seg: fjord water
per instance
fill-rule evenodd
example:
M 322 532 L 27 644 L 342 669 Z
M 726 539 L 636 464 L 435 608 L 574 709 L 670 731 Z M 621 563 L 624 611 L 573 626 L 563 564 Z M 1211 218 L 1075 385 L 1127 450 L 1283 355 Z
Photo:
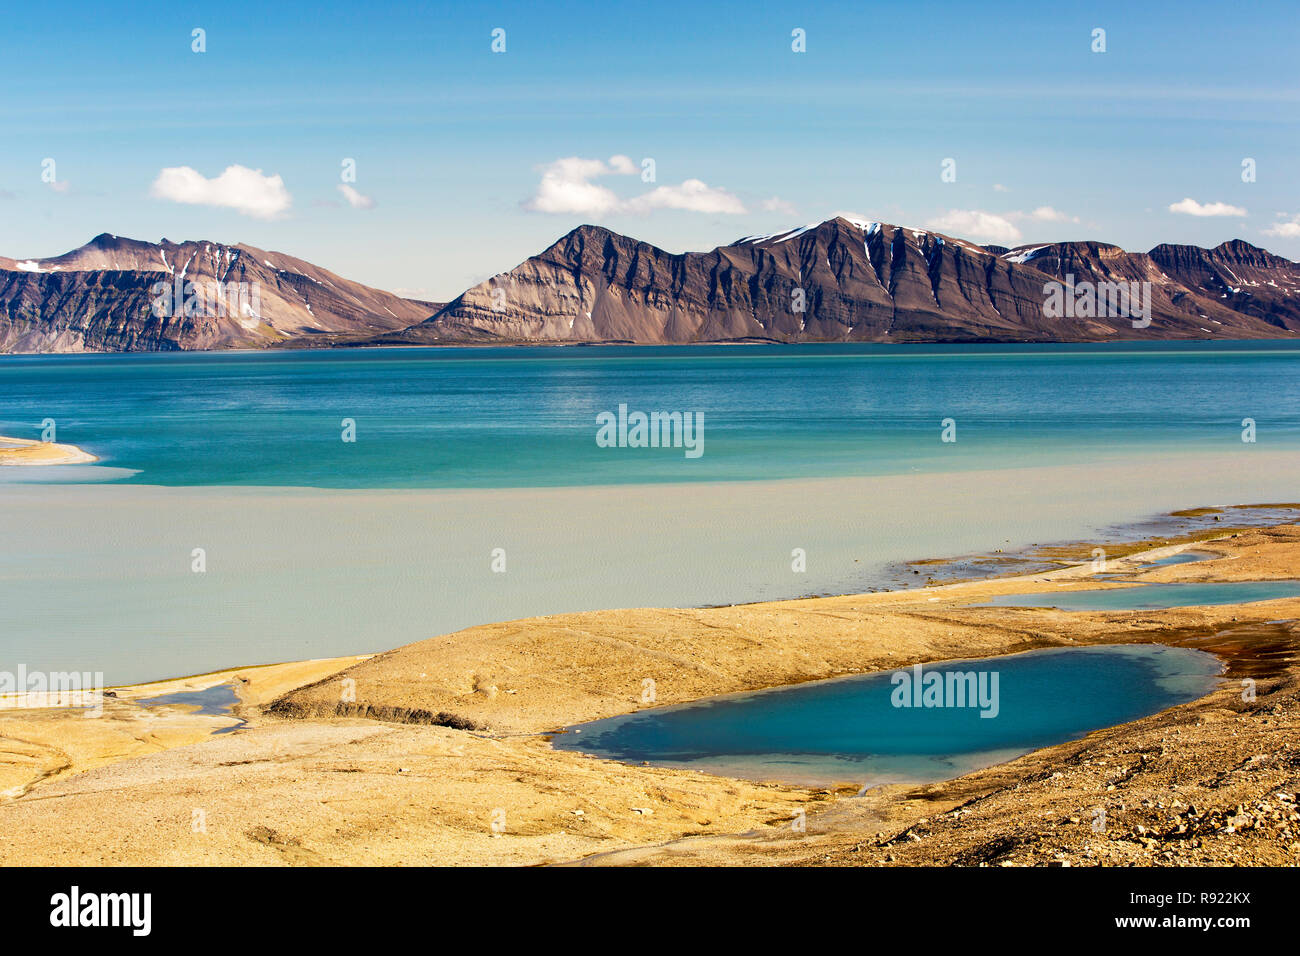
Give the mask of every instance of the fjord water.
M 0 469 L 0 670 L 103 670 L 110 683 L 139 681 L 291 659 L 375 652 L 475 624 L 597 608 L 718 604 L 865 590 L 886 580 L 891 563 L 1081 538 L 1173 509 L 1212 504 L 1295 500 L 1300 461 L 1300 349 L 1290 342 L 1180 345 L 888 347 L 859 346 L 477 349 L 0 357 L 0 434 L 37 438 L 45 418 L 57 422 L 57 440 L 78 444 L 102 459 L 90 466 Z M 634 410 L 699 412 L 704 416 L 703 456 L 688 459 L 680 448 L 600 448 L 595 417 L 622 404 Z M 1257 421 L 1257 443 L 1241 442 L 1242 418 Z M 956 443 L 939 441 L 944 418 L 956 420 Z M 342 442 L 344 418 L 356 421 L 356 442 Z M 793 570 L 793 550 L 806 552 L 806 571 Z
M 360 488 L 525 487 L 901 474 L 1087 462 L 1164 452 L 1242 450 L 1242 419 L 1254 418 L 1263 448 L 1300 448 L 1300 342 L 1037 346 L 726 346 L 691 348 L 517 348 L 0 356 L 0 434 L 36 439 L 44 419 L 56 420 L 59 440 L 81 445 L 103 459 L 101 469 L 3 476 L 8 480 L 106 479 L 154 485 Z M 704 455 L 688 460 L 681 449 L 613 449 L 597 447 L 595 417 L 622 404 L 634 411 L 691 411 L 704 415 Z M 940 442 L 941 420 L 955 421 L 957 442 Z M 341 441 L 343 419 L 356 422 L 356 442 Z
M 1041 650 L 1001 657 L 924 665 L 923 673 L 973 673 L 986 675 L 985 687 L 996 688 L 996 709 L 973 706 L 896 706 L 897 702 L 921 700 L 902 692 L 894 674 L 912 677 L 912 669 L 834 679 L 647 710 L 571 727 L 551 740 L 554 747 L 618 760 L 684 768 L 750 779 L 820 786 L 849 782 L 868 787 L 891 783 L 923 783 L 950 778 L 1109 726 L 1127 722 L 1197 698 L 1211 691 L 1222 668 L 1215 657 L 1199 651 L 1152 644 Z

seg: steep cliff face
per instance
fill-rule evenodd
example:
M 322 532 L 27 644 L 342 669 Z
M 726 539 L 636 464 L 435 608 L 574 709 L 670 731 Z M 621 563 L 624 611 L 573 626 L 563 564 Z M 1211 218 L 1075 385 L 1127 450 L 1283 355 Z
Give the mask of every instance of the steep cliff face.
M 1166 244 L 1142 254 L 1099 242 L 1067 242 L 1007 249 L 883 223 L 838 218 L 781 233 L 746 238 L 708 252 L 675 254 L 596 226 L 580 226 L 540 254 L 468 290 L 445 307 L 405 299 L 346 280 L 300 259 L 247 246 L 201 242 L 147 243 L 104 234 L 64 256 L 40 260 L 0 259 L 0 351 L 154 350 L 351 344 L 636 343 L 855 341 L 865 342 L 1092 341 L 1119 339 L 1260 338 L 1300 335 L 1300 265 L 1238 240 L 1210 249 Z M 1054 311 L 1048 307 L 1050 285 L 1145 283 L 1149 322 L 1136 324 L 1128 314 Z M 210 296 L 192 310 L 182 301 L 186 282 Z M 173 291 L 170 309 L 155 309 L 159 283 Z
M 79 249 L 57 257 L 37 260 L 0 259 L 0 352 L 83 351 L 145 351 L 268 346 L 318 337 L 367 336 L 403 328 L 428 316 L 434 304 L 415 302 L 350 281 L 297 258 L 244 245 L 228 246 L 210 242 L 150 243 L 103 234 Z
M 155 351 L 214 348 L 234 342 L 251 342 L 253 336 L 232 334 L 234 330 L 221 328 L 217 321 L 181 315 L 157 317 L 151 307 L 154 296 L 150 289 L 158 279 L 155 273 L 112 271 L 43 274 L 0 271 L 0 352 Z
M 1253 316 L 1286 331 L 1300 331 L 1300 265 L 1240 240 L 1231 240 L 1209 250 L 1194 246 L 1161 244 L 1150 251 L 1151 260 L 1168 276 L 1202 296 L 1222 302 L 1225 307 L 1239 313 Z
M 1067 243 L 1007 250 L 979 246 L 956 238 L 887 224 L 838 218 L 778 234 L 746 238 L 708 252 L 674 254 L 595 226 L 578 227 L 535 258 L 468 290 L 426 321 L 378 341 L 418 343 L 527 342 L 606 342 L 673 343 L 731 341 L 856 341 L 881 342 L 1034 341 L 1096 341 L 1118 338 L 1266 337 L 1279 334 L 1276 314 L 1256 315 L 1188 288 L 1149 257 L 1101 243 Z M 1044 307 L 1046 282 L 1151 282 L 1151 325 L 1137 329 L 1129 316 L 1053 317 Z M 1287 275 L 1296 265 L 1272 256 L 1276 262 L 1260 267 Z

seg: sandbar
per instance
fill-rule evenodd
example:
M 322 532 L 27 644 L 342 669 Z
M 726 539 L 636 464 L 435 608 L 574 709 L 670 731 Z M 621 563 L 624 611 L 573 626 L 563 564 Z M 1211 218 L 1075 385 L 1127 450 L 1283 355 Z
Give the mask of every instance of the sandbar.
M 0 435 L 0 466 L 40 466 L 70 464 L 84 464 L 99 461 L 98 457 L 88 453 L 74 445 L 24 439 Z

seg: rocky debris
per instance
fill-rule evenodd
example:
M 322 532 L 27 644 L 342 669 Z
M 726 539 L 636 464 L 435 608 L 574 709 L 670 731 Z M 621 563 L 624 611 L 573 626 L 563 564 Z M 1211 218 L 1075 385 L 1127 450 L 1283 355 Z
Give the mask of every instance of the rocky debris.
M 281 696 L 265 708 L 264 713 L 281 718 L 302 720 L 325 717 L 352 717 L 396 723 L 442 726 L 460 730 L 476 731 L 485 730 L 484 726 L 477 722 L 453 713 L 442 711 L 435 712 L 427 709 L 345 702 L 306 702 Z
M 955 780 L 906 791 L 868 794 L 866 810 L 891 815 L 895 827 L 865 839 L 862 834 L 821 828 L 815 853 L 837 865 L 1079 866 L 1300 865 L 1300 667 L 1293 656 L 1273 668 L 1254 705 L 1244 705 L 1234 688 L 1222 688 L 1207 698 Z M 789 863 L 815 862 L 808 856 L 785 860 Z M 1229 665 L 1249 668 L 1249 659 Z M 1292 650 L 1300 637 L 1292 630 Z

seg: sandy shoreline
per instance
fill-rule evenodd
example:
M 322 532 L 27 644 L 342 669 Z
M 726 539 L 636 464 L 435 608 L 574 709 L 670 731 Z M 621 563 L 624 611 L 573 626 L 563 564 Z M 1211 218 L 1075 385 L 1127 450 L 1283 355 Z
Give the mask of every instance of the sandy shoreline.
M 70 464 L 83 464 L 95 462 L 99 459 L 74 445 L 23 439 L 0 435 L 0 466 L 40 466 Z
M 472 628 L 370 657 L 235 671 L 123 690 L 126 697 L 151 696 L 243 674 L 255 689 L 240 691 L 245 728 L 210 737 L 216 718 L 176 715 L 191 722 L 180 732 L 152 717 L 159 733 L 140 735 L 140 719 L 79 722 L 114 728 L 112 742 L 46 714 L 45 745 L 77 760 L 17 754 L 40 718 L 0 713 L 0 740 L 11 794 L 0 802 L 0 824 L 16 838 L 0 851 L 0 863 L 560 863 L 930 863 L 1298 861 L 1300 830 L 1275 792 L 1294 794 L 1297 775 L 1287 754 L 1300 753 L 1295 638 L 1290 625 L 1265 622 L 1300 618 L 1300 599 L 1157 611 L 1089 613 L 966 606 L 991 594 L 1095 586 L 1086 567 L 915 590 L 704 609 L 649 609 L 557 615 Z M 1247 705 L 1231 682 L 1202 700 L 941 784 L 842 792 L 753 783 L 687 771 L 629 766 L 551 749 L 544 735 L 560 726 L 639 709 L 642 678 L 655 678 L 659 704 L 946 658 L 988 656 L 1041 647 L 1152 641 L 1212 650 L 1230 662 L 1229 676 L 1254 673 L 1260 698 Z M 1145 581 L 1239 580 L 1295 577 L 1300 566 L 1300 526 L 1242 532 L 1195 546 L 1221 555 L 1216 560 L 1158 568 L 1139 575 Z M 1189 826 L 1210 830 L 1202 837 L 1148 843 L 1159 814 L 1211 810 L 1230 797 L 1219 813 L 1265 822 L 1225 834 L 1198 817 Z M 1114 832 L 1098 835 L 1086 824 L 1092 806 L 1109 804 Z M 1150 736 L 1163 760 L 1125 756 Z M 808 831 L 795 835 L 788 823 L 803 807 Z M 192 829 L 194 811 L 203 810 L 206 832 Z M 112 833 L 96 824 L 114 806 Z M 1190 545 L 1179 544 L 1144 555 L 1157 558 Z M 122 752 L 122 736 L 145 742 Z M 1229 770 L 1242 786 L 1223 786 Z
M 364 658 L 345 658 L 236 669 L 125 687 L 106 688 L 101 717 L 86 717 L 86 710 L 17 709 L 11 695 L 0 695 L 0 801 L 17 798 L 41 784 L 134 757 L 168 750 L 205 740 L 215 731 L 239 723 L 233 718 L 195 714 L 194 708 L 182 705 L 152 705 L 139 703 L 148 698 L 207 689 L 223 683 L 233 683 L 239 700 L 238 713 L 256 709 L 285 691 L 353 664 Z

